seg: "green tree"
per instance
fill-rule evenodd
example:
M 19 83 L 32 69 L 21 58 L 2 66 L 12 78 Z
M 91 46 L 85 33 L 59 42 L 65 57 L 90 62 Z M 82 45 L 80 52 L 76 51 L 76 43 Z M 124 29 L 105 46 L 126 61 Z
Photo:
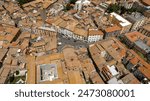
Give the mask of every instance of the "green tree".
M 121 15 L 127 12 L 127 9 L 126 8 L 122 6 L 121 9 Z
M 109 13 L 114 12 L 118 13 L 119 11 L 120 9 L 121 11 L 121 7 L 119 5 L 115 4 L 111 4 L 107 9 L 107 10 Z
M 20 73 L 17 69 L 16 74 L 16 75 L 20 75 L 18 74 Z
M 14 80 L 14 75 L 12 75 L 9 79 L 10 82 L 13 82 Z
M 74 3 L 78 0 L 70 0 L 71 5 L 72 4 L 76 4 Z
M 73 7 L 72 5 L 68 3 L 65 7 L 64 5 L 64 11 L 67 11 L 74 8 Z
M 126 11 L 129 13 L 136 12 L 137 10 L 135 8 L 131 8 Z
M 34 1 L 35 0 L 16 0 L 18 1 L 20 5 L 22 5 L 29 2 Z

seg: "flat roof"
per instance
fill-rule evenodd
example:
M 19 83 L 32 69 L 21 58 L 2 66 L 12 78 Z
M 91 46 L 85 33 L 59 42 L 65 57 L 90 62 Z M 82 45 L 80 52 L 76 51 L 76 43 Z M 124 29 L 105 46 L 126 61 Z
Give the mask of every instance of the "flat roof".
M 106 83 L 111 84 L 124 84 L 122 80 L 119 80 L 115 77 L 112 78 Z
M 35 58 L 34 56 L 27 56 L 27 71 L 28 69 L 27 76 L 27 83 L 32 84 L 39 83 L 45 84 L 50 83 L 48 84 L 59 83 L 63 83 L 63 80 L 67 78 L 67 75 L 65 75 L 61 65 L 61 59 L 63 59 L 63 54 L 59 53 L 54 53 L 54 54 L 39 56 Z M 49 74 L 57 74 L 52 76 L 54 76 L 54 78 L 50 75 L 52 79 L 50 81 Z M 43 78 L 42 80 L 41 79 L 41 72 L 43 75 L 44 73 Z M 50 68 L 52 67 L 57 67 L 55 68 Z M 42 81 L 40 82 L 40 80 Z M 58 79 L 60 80 L 57 80 Z
M 58 78 L 57 67 L 57 65 L 55 64 L 40 64 L 42 65 L 38 65 L 37 68 L 40 68 L 36 70 L 40 70 L 38 71 L 41 73 L 36 76 L 40 76 L 38 80 L 37 78 L 37 82 L 50 81 L 52 81 Z
M 137 40 L 136 42 L 135 40 L 135 44 L 142 49 L 147 53 L 149 53 L 150 51 L 150 47 L 147 45 L 141 40 Z
M 111 16 L 113 16 L 120 21 L 120 25 L 122 26 L 126 26 L 132 24 L 130 22 L 121 16 L 114 12 L 113 13 L 112 11 Z
M 113 76 L 117 75 L 118 74 L 120 73 L 117 71 L 115 66 L 113 65 L 111 66 L 107 65 L 107 67 Z

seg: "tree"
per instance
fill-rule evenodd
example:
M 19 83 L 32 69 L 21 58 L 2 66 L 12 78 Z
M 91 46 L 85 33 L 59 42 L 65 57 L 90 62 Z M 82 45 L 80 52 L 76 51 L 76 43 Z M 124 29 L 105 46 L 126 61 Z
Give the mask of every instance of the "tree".
M 73 7 L 71 4 L 67 4 L 64 8 L 64 11 L 67 11 L 74 8 Z
M 22 5 L 29 2 L 34 1 L 35 0 L 16 0 L 18 1 L 20 5 Z
M 76 4 L 74 3 L 78 0 L 70 0 L 71 5 L 72 4 Z
M 136 9 L 135 8 L 131 8 L 126 11 L 129 13 L 136 12 Z
M 12 82 L 14 81 L 14 75 L 12 75 L 11 77 L 10 75 L 9 81 Z
M 107 10 L 109 13 L 114 12 L 118 13 L 121 9 L 122 8 L 118 5 L 116 4 L 111 4 L 107 9 Z
M 121 15 L 125 13 L 126 13 L 127 9 L 126 8 L 122 6 L 121 9 Z
M 19 75 L 19 71 L 17 69 L 16 74 L 17 75 Z

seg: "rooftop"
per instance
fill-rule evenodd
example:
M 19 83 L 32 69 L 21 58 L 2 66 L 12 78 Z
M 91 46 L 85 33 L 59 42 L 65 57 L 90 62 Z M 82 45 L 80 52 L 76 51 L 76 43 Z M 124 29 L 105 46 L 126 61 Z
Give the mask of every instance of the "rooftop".
M 141 13 L 137 12 L 133 12 L 132 14 L 126 16 L 128 17 L 126 17 L 127 19 L 128 20 L 133 23 L 137 22 L 135 21 L 143 20 L 145 18 Z
M 30 2 L 23 5 L 23 7 L 25 7 L 30 6 L 30 5 L 34 7 L 36 5 L 40 4 L 40 2 L 43 6 L 43 8 L 48 8 L 50 4 L 51 5 L 55 0 L 36 0 L 31 2 Z
M 42 83 L 50 83 L 48 84 L 60 82 L 63 83 L 63 80 L 67 78 L 68 77 L 64 74 L 61 63 L 62 64 L 60 60 L 63 59 L 63 55 L 59 53 L 54 54 L 46 55 L 36 57 L 36 58 L 33 56 L 27 56 L 27 71 L 28 69 L 27 83 L 31 84 Z
M 147 45 L 141 40 L 137 40 L 135 43 L 136 45 L 145 51 L 147 52 L 145 53 L 149 53 L 150 51 L 150 47 Z
M 132 50 L 131 50 L 126 53 L 131 54 L 126 58 L 130 59 L 130 62 L 134 65 L 140 64 L 139 65 L 138 70 L 149 79 L 150 79 L 150 74 L 149 76 L 150 72 L 150 64 L 149 64 L 146 62 L 137 54 Z M 134 59 L 134 60 L 133 61 L 133 59 Z
M 40 79 L 39 80 L 37 80 L 37 82 L 43 82 L 43 81 L 52 81 L 58 78 L 58 73 L 57 73 L 57 65 L 56 64 L 41 64 L 41 65 L 37 66 L 37 70 L 39 70 L 40 74 L 36 76 L 40 76 Z M 39 68 L 39 69 L 38 69 Z
M 96 68 L 99 70 L 102 77 L 105 82 L 112 83 L 122 83 L 126 82 L 127 84 L 127 81 L 122 81 L 121 79 L 122 77 L 127 75 L 129 72 L 122 63 L 122 59 L 127 56 L 127 52 L 128 50 L 120 41 L 115 38 L 108 38 L 108 39 L 100 41 L 101 42 L 97 42 L 89 46 L 89 50 L 93 60 L 96 65 Z M 128 83 L 139 83 L 137 79 L 133 76 L 135 78 L 129 82 L 128 80 Z M 134 62 L 137 63 L 138 63 L 137 59 L 134 59 Z M 121 77 L 118 82 L 118 76 Z M 145 63 L 144 63 L 144 64 L 148 65 Z M 131 60 L 132 62 L 132 59 Z
M 121 28 L 119 26 L 115 25 L 114 26 L 106 28 L 105 31 L 108 33 L 121 30 Z
M 112 78 L 106 83 L 111 84 L 124 84 L 122 80 L 119 80 L 115 77 Z
M 143 28 L 148 31 L 150 31 L 150 24 L 146 24 L 148 25 L 144 25 Z
M 81 73 L 78 71 L 68 71 L 69 83 L 72 84 L 84 84 L 85 83 L 82 77 L 81 78 Z
M 68 33 L 70 34 L 75 33 L 71 36 L 75 39 L 87 39 L 88 36 L 93 35 L 104 35 L 103 31 L 109 32 L 118 31 L 122 29 L 118 26 L 127 26 L 132 24 L 121 16 L 113 12 L 109 16 L 102 11 L 105 11 L 103 7 L 100 7 L 101 0 L 91 0 L 91 4 L 85 7 L 79 12 L 75 10 L 65 11 L 63 10 L 64 0 L 34 0 L 21 6 L 25 9 L 21 9 L 17 2 L 11 2 L 11 0 L 6 0 L 3 5 L 4 7 L 0 5 L 0 14 L 2 15 L 0 18 L 0 65 L 2 62 L 2 66 L 0 68 L 0 83 L 5 83 L 9 74 L 21 69 L 27 70 L 27 84 L 37 84 L 35 83 L 44 84 L 83 84 L 87 83 L 102 84 L 106 83 L 105 77 L 107 80 L 111 80 L 116 83 L 119 75 L 120 79 L 120 83 L 139 83 L 137 79 L 133 77 L 135 76 L 127 73 L 128 71 L 121 62 L 122 58 L 126 56 L 127 52 L 126 48 L 120 41 L 115 38 L 110 38 L 95 43 L 89 46 L 89 49 L 92 59 L 90 58 L 88 52 L 87 47 L 81 48 L 83 45 L 75 47 L 68 45 L 63 44 L 68 43 L 67 40 L 57 47 L 60 42 L 57 43 L 57 40 L 62 41 L 55 31 L 58 27 L 58 32 L 62 32 L 68 30 L 67 34 Z M 146 77 L 150 78 L 149 72 L 150 68 L 149 64 L 146 63 L 137 56 L 136 56 L 134 52 L 130 52 L 134 58 L 130 60 L 133 64 L 141 63 L 139 69 Z M 140 42 L 135 38 L 135 42 L 138 46 L 147 50 L 147 47 Z M 108 20 L 108 16 L 113 18 L 120 24 L 114 25 Z M 45 18 L 42 14 L 41 9 L 46 9 L 46 23 L 44 25 L 43 21 Z M 139 35 L 137 39 L 144 39 L 146 38 Z M 149 30 L 149 26 L 144 26 Z M 96 69 L 101 70 L 98 73 Z M 107 4 L 103 4 L 106 8 Z M 145 42 L 150 43 L 150 40 Z M 54 5 L 50 5 L 56 2 Z M 59 30 L 60 27 L 63 30 Z M 95 61 L 93 63 L 92 58 Z M 62 51 L 58 53 L 57 51 Z M 78 2 L 82 2 L 81 0 Z M 95 18 L 95 22 L 93 21 Z M 84 45 L 87 46 L 88 44 Z
M 104 35 L 104 33 L 100 30 L 93 29 L 89 29 L 89 35 Z
M 27 56 L 27 72 L 28 70 L 27 79 L 27 83 L 30 84 L 35 84 L 36 82 L 36 71 L 35 58 L 34 56 Z
M 90 77 L 90 78 L 92 82 L 92 83 L 97 84 L 106 84 L 104 82 L 97 72 L 94 72 Z
M 135 32 L 130 32 L 125 34 L 126 37 L 132 42 L 134 42 L 140 39 L 143 40 L 146 36 L 142 34 L 139 32 L 133 31 Z
M 63 50 L 64 58 L 66 63 L 66 67 L 69 69 L 77 69 L 81 68 L 81 64 L 78 58 L 76 52 L 75 54 L 75 49 L 72 47 L 65 47 Z
M 123 26 L 131 25 L 131 23 L 121 16 L 114 12 L 113 13 L 112 12 L 110 16 L 113 17 L 114 17 L 120 21 L 120 25 Z
M 141 0 L 145 5 L 150 6 L 150 1 L 148 0 Z
M 112 39 L 103 41 L 102 43 L 101 41 L 102 48 L 103 46 L 105 50 L 117 61 L 121 60 L 123 56 L 124 57 L 126 54 L 126 50 L 127 50 L 123 44 L 118 40 L 114 38 Z
M 132 73 L 130 73 L 128 74 L 121 79 L 122 80 L 124 84 L 140 84 L 139 80 L 136 78 L 135 77 Z
M 8 41 L 4 43 L 3 42 L 3 46 L 7 46 L 8 44 L 14 41 L 15 37 L 17 37 L 17 33 L 18 34 L 20 29 L 15 27 L 10 26 L 4 27 L 6 26 L 1 26 L 0 31 L 1 35 L 0 36 L 0 40 L 3 41 Z M 6 47 L 6 48 L 7 48 L 8 47 Z

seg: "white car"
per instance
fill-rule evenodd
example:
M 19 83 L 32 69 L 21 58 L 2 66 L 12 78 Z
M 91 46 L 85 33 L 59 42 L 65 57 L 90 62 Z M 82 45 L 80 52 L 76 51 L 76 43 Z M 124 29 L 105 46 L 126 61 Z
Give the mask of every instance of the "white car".
M 62 45 L 62 43 L 60 42 L 58 42 L 58 45 Z

